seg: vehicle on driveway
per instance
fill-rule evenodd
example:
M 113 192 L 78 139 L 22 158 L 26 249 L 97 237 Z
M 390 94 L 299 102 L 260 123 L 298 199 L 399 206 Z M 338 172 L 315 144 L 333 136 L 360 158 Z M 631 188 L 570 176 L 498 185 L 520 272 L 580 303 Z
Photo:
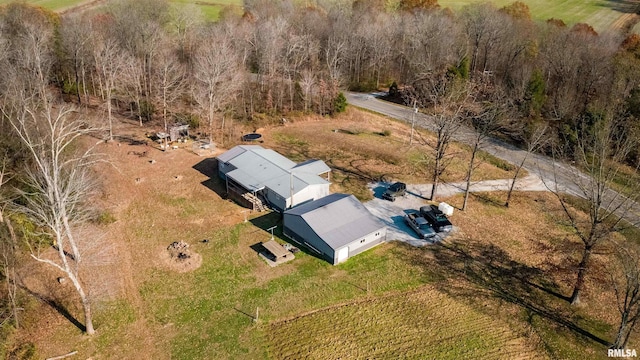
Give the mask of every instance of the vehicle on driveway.
M 406 223 L 418 234 L 420 238 L 424 239 L 428 239 L 434 237 L 437 233 L 433 228 L 428 221 L 417 212 L 407 214 L 404 218 Z
M 385 192 L 382 194 L 382 198 L 393 202 L 398 196 L 405 196 L 406 194 L 406 184 L 401 182 L 395 182 L 387 188 Z
M 420 209 L 420 215 L 424 217 L 433 227 L 437 232 L 448 232 L 452 230 L 452 224 L 447 217 L 438 207 L 434 205 L 428 206 L 422 206 Z

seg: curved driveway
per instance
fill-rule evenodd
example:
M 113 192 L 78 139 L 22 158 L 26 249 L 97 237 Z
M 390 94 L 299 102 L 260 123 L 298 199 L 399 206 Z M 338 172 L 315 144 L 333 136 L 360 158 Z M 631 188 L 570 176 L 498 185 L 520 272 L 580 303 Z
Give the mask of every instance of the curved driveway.
M 559 190 L 580 197 L 584 196 L 577 183 L 588 180 L 588 176 L 572 166 L 555 161 L 551 158 L 538 154 L 530 154 L 523 167 L 532 175 L 537 176 L 550 190 Z M 373 94 L 346 92 L 345 95 L 349 104 L 385 115 L 402 121 L 411 122 L 413 112 L 411 108 L 385 101 L 380 100 Z M 617 209 L 616 214 L 623 217 L 636 227 L 640 227 L 640 205 L 634 202 L 626 206 L 629 200 L 613 190 L 608 189 L 606 193 L 607 200 L 605 204 L 612 203 L 611 208 Z M 519 164 L 526 155 L 526 151 L 520 149 L 494 138 L 489 138 L 481 149 L 512 164 Z M 454 135 L 454 139 L 462 143 L 471 144 L 473 140 L 474 130 L 464 126 Z M 434 130 L 433 124 L 428 115 L 417 113 L 415 117 L 415 125 L 429 130 Z

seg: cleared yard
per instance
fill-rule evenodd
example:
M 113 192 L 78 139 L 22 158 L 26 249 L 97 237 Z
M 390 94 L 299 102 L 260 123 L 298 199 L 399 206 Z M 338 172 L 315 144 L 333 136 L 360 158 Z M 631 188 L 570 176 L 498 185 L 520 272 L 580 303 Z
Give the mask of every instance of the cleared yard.
M 54 302 L 33 301 L 27 313 L 39 316 L 23 319 L 24 329 L 19 335 L 36 345 L 40 359 L 78 350 L 81 358 L 226 359 L 298 358 L 307 351 L 316 351 L 316 358 L 325 358 L 329 347 L 341 347 L 343 358 L 395 358 L 399 353 L 416 358 L 495 358 L 605 358 L 606 346 L 593 339 L 611 339 L 616 316 L 611 310 L 611 292 L 604 288 L 606 255 L 594 254 L 595 266 L 584 293 L 585 306 L 575 309 L 553 293 L 567 294 L 574 274 L 576 242 L 554 219 L 560 208 L 544 193 L 517 193 L 509 210 L 497 204 L 504 193 L 473 195 L 467 212 L 455 212 L 453 220 L 459 230 L 440 245 L 417 248 L 395 242 L 382 244 L 335 267 L 301 251 L 293 261 L 271 269 L 250 246 L 270 238 L 266 229 L 277 224 L 275 240 L 283 242 L 280 217 L 276 214 L 253 214 L 245 224 L 243 209 L 223 198 L 223 183 L 215 177 L 214 162 L 181 149 L 162 152 L 139 143 L 145 130 L 133 124 L 117 129 L 119 143 L 104 145 L 113 165 L 98 168 L 105 185 L 98 200 L 116 220 L 103 226 L 107 233 L 99 243 L 113 246 L 113 255 L 92 276 L 104 280 L 97 286 L 111 286 L 111 296 L 96 298 L 95 313 L 96 336 L 87 337 L 51 304 L 59 304 L 69 317 L 81 314 L 74 297 L 63 297 L 68 288 L 57 283 L 55 273 L 38 285 L 48 290 L 39 294 Z M 353 118 L 334 119 L 291 120 L 290 125 L 268 128 L 263 132 L 268 141 L 278 141 L 273 134 L 291 130 L 297 142 L 306 142 L 310 154 L 322 154 L 316 142 L 334 135 L 345 135 L 341 150 L 347 159 L 352 138 L 354 158 L 374 147 L 363 141 L 399 147 L 408 126 L 381 118 L 360 123 L 362 134 L 319 133 L 319 129 L 348 128 Z M 201 267 L 181 274 L 165 264 L 161 255 L 173 241 L 185 241 L 202 259 Z M 23 275 L 28 284 L 42 278 L 32 276 L 36 265 Z M 384 126 L 391 130 L 390 136 L 374 135 Z M 314 339 L 298 330 L 303 328 L 319 335 Z M 461 197 L 442 199 L 456 205 Z M 544 290 L 522 281 L 520 274 Z M 368 113 L 345 115 L 371 118 Z M 253 321 L 258 308 L 259 321 Z

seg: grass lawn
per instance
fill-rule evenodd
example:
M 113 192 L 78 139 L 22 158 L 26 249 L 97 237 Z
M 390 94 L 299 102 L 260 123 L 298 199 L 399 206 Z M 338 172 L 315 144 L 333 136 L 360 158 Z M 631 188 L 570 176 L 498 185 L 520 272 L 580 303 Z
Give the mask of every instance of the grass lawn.
M 427 144 L 434 144 L 434 138 L 431 133 L 417 129 L 413 145 L 409 146 L 410 128 L 406 123 L 349 107 L 346 113 L 334 119 L 330 118 L 312 117 L 303 121 L 291 121 L 285 126 L 267 129 L 263 132 L 265 145 L 296 161 L 302 161 L 312 158 L 323 159 L 332 169 L 332 191 L 352 193 L 362 200 L 370 200 L 372 195 L 366 187 L 367 182 L 378 181 L 402 181 L 408 183 L 425 183 L 430 182 L 433 163 L 432 149 Z M 512 178 L 515 168 L 483 151 L 479 157 L 478 166 L 474 173 L 474 181 Z M 468 163 L 470 159 L 470 147 L 453 142 L 446 158 L 450 163 L 442 177 L 447 182 L 459 182 L 464 180 Z
M 586 23 L 592 26 L 598 31 L 603 31 L 612 25 L 618 18 L 626 13 L 633 13 L 637 7 L 637 3 L 633 2 L 622 2 L 609 0 L 519 0 L 529 6 L 532 17 L 538 20 L 546 20 L 550 18 L 554 18 L 561 19 L 570 26 L 576 23 Z M 470 3 L 479 3 L 485 1 L 473 0 L 439 0 L 438 2 L 443 8 L 447 7 L 457 10 Z M 516 0 L 491 0 L 499 8 L 512 3 Z
M 72 7 L 87 1 L 88 0 L 28 0 L 26 2 L 46 8 L 52 10 L 56 11 L 61 10 Z M 15 0 L 0 0 L 0 5 L 9 3 Z
M 606 257 L 599 253 L 593 256 L 594 267 L 587 280 L 581 308 L 571 308 L 561 294 L 568 294 L 577 262 L 577 241 L 553 219 L 560 210 L 549 193 L 515 194 L 510 209 L 496 204 L 504 198 L 503 193 L 472 196 L 467 211 L 454 213 L 452 220 L 460 229 L 441 246 L 416 248 L 393 242 L 382 244 L 335 267 L 301 251 L 294 260 L 271 269 L 250 246 L 270 238 L 267 228 L 279 224 L 273 235 L 282 243 L 280 215 L 256 213 L 245 224 L 243 209 L 221 197 L 223 183 L 215 177 L 214 163 L 183 150 L 160 151 L 151 148 L 145 158 L 136 155 L 145 145 L 112 144 L 104 145 L 114 166 L 100 169 L 106 184 L 100 199 L 117 221 L 105 226 L 107 234 L 99 241 L 113 253 L 100 269 L 101 287 L 110 284 L 112 296 L 96 299 L 94 310 L 97 334 L 90 338 L 45 302 L 36 302 L 35 317 L 23 319 L 22 338 L 35 344 L 40 359 L 77 350 L 82 358 L 214 359 L 313 358 L 445 358 L 535 359 L 554 358 L 606 358 L 606 341 L 611 339 L 616 317 L 611 292 L 604 287 Z M 288 125 L 265 129 L 266 144 L 296 144 L 300 157 L 326 153 L 320 143 L 333 135 L 345 136 L 338 143 L 344 165 L 364 156 L 376 146 L 382 148 L 366 161 L 389 156 L 387 147 L 402 148 L 408 125 L 367 114 L 350 113 L 339 119 L 290 120 Z M 191 272 L 177 272 L 161 256 L 172 241 L 185 241 L 202 259 L 202 265 Z M 49 285 L 49 296 L 55 300 L 65 288 L 56 283 L 57 272 L 49 278 L 24 273 L 25 284 Z M 66 295 L 60 303 L 71 315 L 82 321 L 75 297 Z M 400 177 L 407 157 L 398 155 L 393 162 L 378 163 L 397 170 Z M 126 131 L 144 132 L 136 124 L 116 132 L 135 138 Z M 330 128 L 350 129 L 352 133 L 332 132 Z M 363 170 L 376 168 L 370 164 L 364 161 Z M 487 164 L 486 173 L 499 171 Z M 460 198 L 442 199 L 455 204 Z M 389 129 L 390 135 L 375 134 Z
M 242 0 L 219 0 L 207 1 L 185 0 L 169 0 L 170 3 L 177 4 L 195 4 L 202 12 L 205 18 L 209 20 L 217 20 L 224 9 L 228 8 L 232 11 L 242 13 Z M 26 2 L 56 11 L 64 10 L 86 2 L 90 2 L 92 0 L 27 0 Z M 16 0 L 0 0 L 0 5 L 9 3 Z
M 225 7 L 235 12 L 242 13 L 243 0 L 217 0 L 207 1 L 185 0 L 169 0 L 170 3 L 177 4 L 196 4 L 197 6 L 202 12 L 206 19 L 211 20 L 217 20 Z

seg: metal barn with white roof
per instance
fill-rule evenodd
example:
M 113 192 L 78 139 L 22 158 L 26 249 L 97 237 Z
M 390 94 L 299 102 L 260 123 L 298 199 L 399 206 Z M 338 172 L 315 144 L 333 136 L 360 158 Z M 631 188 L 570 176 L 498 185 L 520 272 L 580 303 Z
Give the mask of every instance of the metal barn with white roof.
M 266 149 L 258 145 L 239 145 L 218 156 L 218 172 L 220 177 L 226 180 L 227 193 L 239 200 L 245 199 L 248 205 L 254 207 L 263 201 L 267 202 L 279 211 L 283 211 L 294 206 L 318 199 L 328 195 L 330 182 L 320 175 L 330 174 L 330 168 L 321 160 L 311 160 L 298 164 L 270 149 Z
M 320 257 L 335 265 L 342 262 L 355 255 L 373 247 L 384 241 L 386 237 L 386 228 L 384 224 L 369 212 L 363 204 L 352 195 L 335 193 L 314 201 L 295 207 L 284 212 L 283 223 L 284 221 L 283 231 L 284 235 L 310 249 Z

